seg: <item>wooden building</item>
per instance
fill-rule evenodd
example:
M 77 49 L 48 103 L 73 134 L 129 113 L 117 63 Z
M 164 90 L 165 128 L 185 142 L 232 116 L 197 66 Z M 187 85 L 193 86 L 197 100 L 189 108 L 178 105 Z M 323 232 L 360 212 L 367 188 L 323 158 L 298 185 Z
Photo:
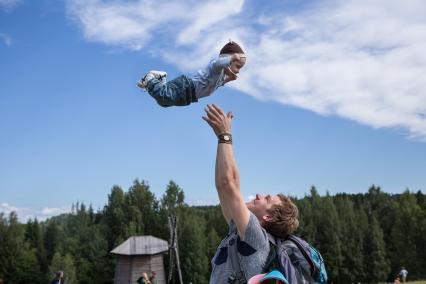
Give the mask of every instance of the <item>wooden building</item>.
M 118 257 L 115 270 L 114 283 L 121 284 L 137 283 L 137 279 L 146 271 L 149 275 L 152 270 L 156 273 L 156 284 L 166 284 L 166 279 L 163 258 L 164 253 L 167 253 L 169 248 L 167 241 L 151 236 L 135 236 L 130 238 L 110 252 Z

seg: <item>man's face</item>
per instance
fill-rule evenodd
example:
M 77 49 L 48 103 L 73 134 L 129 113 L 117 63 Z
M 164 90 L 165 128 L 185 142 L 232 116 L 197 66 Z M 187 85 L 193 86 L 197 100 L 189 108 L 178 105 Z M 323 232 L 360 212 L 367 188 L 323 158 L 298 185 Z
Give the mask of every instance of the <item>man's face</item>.
M 280 205 L 281 203 L 281 199 L 276 195 L 269 195 L 263 196 L 260 194 L 256 194 L 256 197 L 252 200 L 250 202 L 246 203 L 247 207 L 261 222 L 264 221 L 264 217 L 269 215 L 268 214 L 267 210 L 268 210 L 274 205 Z

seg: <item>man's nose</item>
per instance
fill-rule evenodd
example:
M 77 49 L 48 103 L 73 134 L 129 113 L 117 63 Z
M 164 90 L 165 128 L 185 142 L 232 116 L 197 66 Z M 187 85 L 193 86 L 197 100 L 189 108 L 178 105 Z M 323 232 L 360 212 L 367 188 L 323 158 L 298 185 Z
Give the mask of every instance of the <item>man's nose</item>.
M 261 194 L 256 194 L 256 199 L 259 200 L 263 197 L 262 196 Z

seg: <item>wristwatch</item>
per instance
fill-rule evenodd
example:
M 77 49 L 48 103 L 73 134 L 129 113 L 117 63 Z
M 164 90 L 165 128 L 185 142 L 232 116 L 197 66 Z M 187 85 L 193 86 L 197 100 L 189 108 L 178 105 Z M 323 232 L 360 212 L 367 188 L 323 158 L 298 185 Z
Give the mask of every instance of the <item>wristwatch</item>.
M 223 133 L 218 135 L 218 143 L 221 143 L 232 144 L 232 135 L 229 133 Z

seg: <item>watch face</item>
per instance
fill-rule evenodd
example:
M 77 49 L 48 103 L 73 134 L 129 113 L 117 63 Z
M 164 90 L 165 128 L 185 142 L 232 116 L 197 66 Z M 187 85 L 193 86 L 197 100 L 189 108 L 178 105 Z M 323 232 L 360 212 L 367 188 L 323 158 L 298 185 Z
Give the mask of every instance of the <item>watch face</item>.
M 224 135 L 223 138 L 225 141 L 229 141 L 230 139 L 229 135 Z

